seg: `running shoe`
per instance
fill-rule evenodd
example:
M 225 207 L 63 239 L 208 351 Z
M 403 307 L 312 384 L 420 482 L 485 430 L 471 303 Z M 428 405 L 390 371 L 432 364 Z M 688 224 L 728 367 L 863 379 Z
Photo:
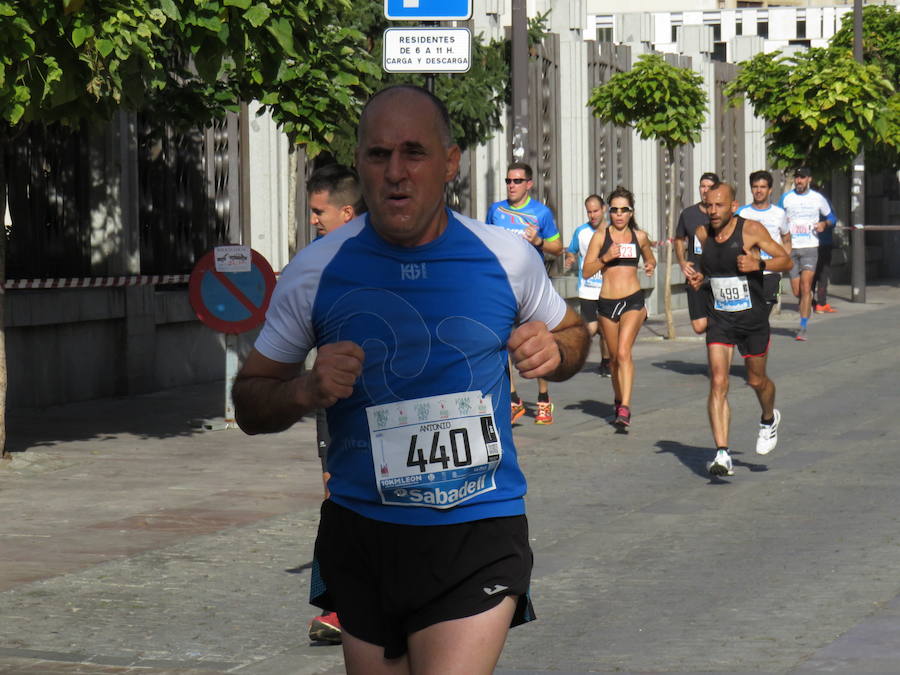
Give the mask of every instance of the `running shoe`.
M 774 411 L 774 419 L 771 425 L 760 423 L 756 449 L 757 454 L 763 455 L 767 454 L 776 447 L 778 439 L 778 429 L 781 418 L 780 412 L 776 408 Z
M 822 305 L 816 304 L 814 309 L 815 313 L 819 314 L 828 313 L 835 313 L 838 311 L 829 304 L 827 303 Z
M 619 405 L 616 409 L 616 417 L 613 424 L 624 428 L 630 426 L 631 415 L 629 406 Z
M 709 473 L 715 476 L 730 476 L 734 475 L 732 460 L 727 450 L 721 449 L 717 451 L 715 459 L 711 462 L 707 462 L 707 469 Z
M 534 421 L 535 424 L 548 425 L 553 423 L 553 416 L 554 406 L 552 402 L 546 402 L 538 401 L 538 411 Z
M 524 403 L 520 400 L 518 403 L 514 402 L 511 403 L 511 423 L 514 423 L 526 413 L 526 409 Z
M 598 366 L 597 371 L 599 376 L 607 378 L 611 378 L 611 372 L 608 361 L 601 361 L 600 365 Z
M 336 612 L 329 612 L 313 618 L 309 625 L 308 635 L 310 640 L 316 642 L 326 642 L 332 644 L 341 644 L 342 640 L 340 623 Z
M 797 331 L 795 338 L 796 341 L 807 341 L 807 328 L 802 328 Z

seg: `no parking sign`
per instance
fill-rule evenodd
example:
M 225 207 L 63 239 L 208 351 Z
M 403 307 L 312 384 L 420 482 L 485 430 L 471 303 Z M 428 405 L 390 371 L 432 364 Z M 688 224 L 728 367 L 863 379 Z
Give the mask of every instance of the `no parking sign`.
M 253 329 L 262 323 L 275 285 L 275 276 L 271 267 L 262 255 L 246 246 L 227 245 L 217 247 L 203 256 L 194 267 L 189 282 L 189 295 L 191 304 L 198 317 L 203 323 L 217 331 L 229 334 L 239 334 Z
M 192 307 L 200 320 L 209 327 L 225 334 L 225 412 L 223 421 L 204 422 L 203 426 L 208 429 L 228 429 L 236 426 L 231 390 L 238 371 L 238 339 L 236 335 L 253 329 L 263 323 L 276 280 L 272 268 L 262 255 L 246 246 L 229 245 L 217 247 L 203 256 L 194 267 L 189 282 L 189 296 Z

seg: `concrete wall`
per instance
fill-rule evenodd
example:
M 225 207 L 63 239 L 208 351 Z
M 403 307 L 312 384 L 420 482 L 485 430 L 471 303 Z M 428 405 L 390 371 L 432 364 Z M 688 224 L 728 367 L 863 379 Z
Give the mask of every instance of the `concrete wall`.
M 197 321 L 187 298 L 187 291 L 142 286 L 127 288 L 34 290 L 19 290 L 6 292 L 6 341 L 10 408 L 55 405 L 63 402 L 147 392 L 200 382 L 219 380 L 224 377 L 224 337 Z

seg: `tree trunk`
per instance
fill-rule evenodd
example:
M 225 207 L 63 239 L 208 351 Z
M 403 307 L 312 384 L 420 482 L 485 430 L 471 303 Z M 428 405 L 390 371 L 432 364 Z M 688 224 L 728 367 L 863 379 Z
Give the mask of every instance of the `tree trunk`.
M 667 158 L 670 175 L 669 180 L 669 215 L 667 227 L 666 262 L 664 281 L 664 299 L 667 333 L 667 339 L 676 340 L 676 334 L 672 310 L 671 284 L 672 276 L 673 250 L 673 240 L 675 235 L 676 219 L 675 209 L 676 205 L 676 187 L 674 155 L 674 149 L 667 146 Z
M 11 458 L 6 448 L 6 419 L 7 367 L 5 347 L 5 290 L 4 286 L 6 278 L 6 204 L 7 190 L 5 164 L 2 145 L 0 145 L 0 229 L 0 270 L 0 456 L 5 459 Z

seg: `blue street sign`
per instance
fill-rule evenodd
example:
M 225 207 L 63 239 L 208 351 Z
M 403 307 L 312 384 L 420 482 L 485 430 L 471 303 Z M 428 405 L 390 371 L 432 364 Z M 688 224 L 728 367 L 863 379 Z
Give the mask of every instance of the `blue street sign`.
M 392 20 L 431 21 L 467 20 L 472 16 L 472 0 L 385 0 L 384 9 L 386 18 Z

